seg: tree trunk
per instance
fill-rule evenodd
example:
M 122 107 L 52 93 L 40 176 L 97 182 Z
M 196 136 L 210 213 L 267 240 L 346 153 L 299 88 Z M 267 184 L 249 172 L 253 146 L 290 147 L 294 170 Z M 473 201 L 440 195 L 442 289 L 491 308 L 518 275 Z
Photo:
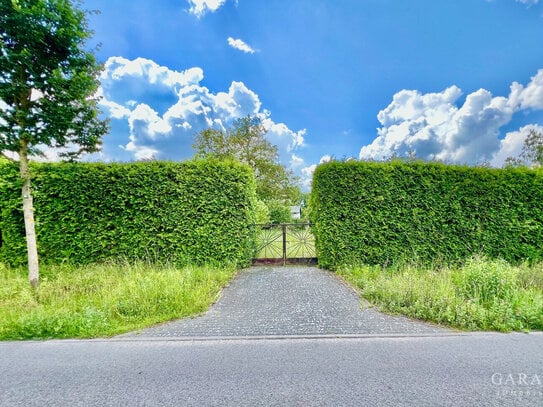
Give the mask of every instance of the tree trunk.
M 30 283 L 33 288 L 37 288 L 39 281 L 39 268 L 36 237 L 35 228 L 33 202 L 31 187 L 31 179 L 28 158 L 28 143 L 21 140 L 21 145 L 19 153 L 20 163 L 20 176 L 23 183 L 22 189 L 23 209 L 27 247 L 28 265 L 28 278 Z

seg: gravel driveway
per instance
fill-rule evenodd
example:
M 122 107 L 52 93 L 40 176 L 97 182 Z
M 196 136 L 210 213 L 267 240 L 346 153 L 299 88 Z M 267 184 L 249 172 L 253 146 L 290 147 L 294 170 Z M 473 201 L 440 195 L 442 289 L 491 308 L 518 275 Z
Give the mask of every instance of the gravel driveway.
M 185 337 L 189 338 L 262 337 L 313 336 L 408 335 L 432 335 L 454 334 L 454 331 L 401 317 L 388 316 L 368 306 L 362 306 L 359 296 L 353 289 L 332 273 L 313 267 L 254 267 L 240 272 L 228 287 L 224 289 L 221 297 L 208 312 L 200 316 L 174 321 L 139 331 L 123 335 L 123 337 Z

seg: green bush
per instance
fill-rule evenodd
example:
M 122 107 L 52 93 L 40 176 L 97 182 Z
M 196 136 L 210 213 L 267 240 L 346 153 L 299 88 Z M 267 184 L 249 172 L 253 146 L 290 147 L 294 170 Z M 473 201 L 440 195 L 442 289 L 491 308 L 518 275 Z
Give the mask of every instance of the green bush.
M 262 201 L 258 199 L 256 200 L 255 211 L 255 217 L 257 225 L 262 225 L 270 223 L 270 215 L 269 210 L 266 204 Z
M 171 261 L 177 264 L 223 264 L 231 262 L 240 265 L 248 265 L 255 252 L 255 183 L 251 168 L 238 163 L 210 160 L 199 160 L 180 163 L 156 162 L 121 164 L 82 163 L 38 164 L 32 165 L 36 228 L 40 258 L 46 262 L 66 262 L 83 264 L 114 258 L 141 259 Z M 24 231 L 20 199 L 20 186 L 15 165 L 0 165 L 0 196 L 2 243 L 0 250 L 0 260 L 13 265 L 26 263 Z
M 266 202 L 269 210 L 269 214 L 270 222 L 275 224 L 284 223 L 289 223 L 291 220 L 291 216 L 290 207 L 279 201 L 273 200 Z
M 495 169 L 416 162 L 393 161 L 385 163 L 355 162 L 333 162 L 320 165 L 315 171 L 311 196 L 311 216 L 320 266 L 334 269 L 343 264 L 356 264 L 361 263 L 385 265 L 406 262 L 427 263 L 445 263 L 461 261 L 474 254 L 481 254 L 491 258 L 502 258 L 511 263 L 518 263 L 524 260 L 533 263 L 543 259 L 543 177 L 541 171 L 524 168 Z

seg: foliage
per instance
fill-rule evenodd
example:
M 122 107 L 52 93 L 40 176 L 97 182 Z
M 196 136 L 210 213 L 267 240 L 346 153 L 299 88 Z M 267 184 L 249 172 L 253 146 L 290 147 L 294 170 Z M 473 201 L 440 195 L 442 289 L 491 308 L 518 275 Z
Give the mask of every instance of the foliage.
M 291 214 L 290 207 L 286 205 L 280 201 L 276 200 L 267 201 L 267 205 L 269 210 L 270 223 L 278 224 L 281 223 L 287 223 L 291 222 Z
M 483 254 L 491 258 L 503 258 L 510 262 L 517 263 L 526 259 L 532 262 L 543 260 L 543 175 L 541 171 L 524 168 L 495 169 L 455 166 L 433 163 L 391 161 L 387 163 L 353 162 L 333 162 L 320 165 L 315 172 L 311 197 L 311 214 L 320 266 L 334 269 L 343 264 L 377 264 L 384 265 L 413 260 L 421 263 L 458 262 L 474 254 Z
M 231 262 L 240 265 L 247 265 L 254 255 L 256 234 L 255 227 L 255 192 L 254 177 L 249 167 L 236 162 L 200 160 L 185 163 L 150 162 L 123 164 L 75 163 L 37 164 L 33 165 L 36 208 L 35 213 L 40 255 L 48 262 L 90 263 L 121 256 L 131 259 L 167 260 L 179 264 L 223 264 Z M 24 237 L 21 213 L 16 203 L 18 196 L 18 182 L 14 165 L 0 165 L 0 196 L 2 243 L 0 256 L 6 263 L 21 264 L 25 262 Z
M 524 160 L 536 166 L 543 166 L 543 133 L 537 132 L 532 128 L 529 133 L 524 142 L 522 151 L 521 156 Z
M 471 258 L 463 265 L 452 268 L 434 269 L 414 265 L 383 269 L 379 266 L 342 267 L 337 272 L 359 288 L 363 296 L 384 311 L 401 314 L 411 317 L 467 330 L 497 330 L 501 331 L 522 330 L 543 330 L 543 285 L 534 282 L 543 280 L 543 263 L 529 267 L 525 265 L 514 267 L 500 260 L 488 260 L 480 258 Z M 530 283 L 526 279 L 527 274 L 535 277 Z
M 299 202 L 301 191 L 297 180 L 292 173 L 279 163 L 279 155 L 277 147 L 265 139 L 266 131 L 258 118 L 248 116 L 234 121 L 232 128 L 225 131 L 211 128 L 206 129 L 197 134 L 194 145 L 197 157 L 214 157 L 222 159 L 236 159 L 243 163 L 247 164 L 254 170 L 256 181 L 258 198 L 266 202 L 274 199 L 295 203 Z
M 270 212 L 267 205 L 263 202 L 261 200 L 257 199 L 256 201 L 255 212 L 256 225 L 261 225 L 270 223 Z
M 97 98 L 93 97 L 99 85 L 98 77 L 101 67 L 96 61 L 93 53 L 87 50 L 85 44 L 91 33 L 88 29 L 84 12 L 78 9 L 69 0 L 18 0 L 0 2 L 0 98 L 5 105 L 0 111 L 0 151 L 20 153 L 23 143 L 27 144 L 30 153 L 38 153 L 41 147 L 56 147 L 76 144 L 78 149 L 64 154 L 72 157 L 84 151 L 95 151 L 100 143 L 100 138 L 107 130 L 107 123 L 97 118 Z
M 302 194 L 302 195 L 300 203 L 301 209 L 301 220 L 308 223 L 311 218 L 311 204 L 310 193 L 306 192 Z
M 193 267 L 178 268 L 174 266 L 137 262 L 110 262 L 79 267 L 66 264 L 42 267 L 42 281 L 37 291 L 32 291 L 24 279 L 24 270 L 5 267 L 0 262 L 0 340 L 61 338 L 109 336 L 145 327 L 154 324 L 203 312 L 216 300 L 220 289 L 228 283 L 236 272 L 234 267 L 219 268 Z
M 29 282 L 35 288 L 39 281 L 38 252 L 37 248 L 29 156 L 40 153 L 47 147 L 64 147 L 59 155 L 74 159 L 84 152 L 96 152 L 101 142 L 100 137 L 108 131 L 107 121 L 99 119 L 96 94 L 99 84 L 98 77 L 101 67 L 96 61 L 93 53 L 87 49 L 85 42 L 92 35 L 87 26 L 86 15 L 69 0 L 5 0 L 0 3 L 0 154 L 18 155 L 20 176 L 23 181 L 21 188 L 22 205 L 26 237 Z
M 529 133 L 524 140 L 521 153 L 519 157 L 507 157 L 506 162 L 506 166 L 514 166 L 516 167 L 524 165 L 535 167 L 539 167 L 543 166 L 543 133 L 530 128 Z

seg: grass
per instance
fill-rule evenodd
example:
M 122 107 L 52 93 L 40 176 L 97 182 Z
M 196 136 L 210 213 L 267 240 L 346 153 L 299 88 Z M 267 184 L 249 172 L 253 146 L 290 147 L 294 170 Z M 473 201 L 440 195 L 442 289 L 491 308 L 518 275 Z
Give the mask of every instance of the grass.
M 88 338 L 110 336 L 152 325 L 161 322 L 197 314 L 206 310 L 217 298 L 221 288 L 229 282 L 236 272 L 235 268 L 188 267 L 178 268 L 168 265 L 155 265 L 144 263 L 113 262 L 82 267 L 63 265 L 42 267 L 40 287 L 34 292 L 27 281 L 25 270 L 10 268 L 0 263 L 0 340 L 63 338 Z
M 543 264 L 532 266 L 524 265 L 513 267 L 503 261 L 471 258 L 463 266 L 435 269 L 413 266 L 405 266 L 393 269 L 386 269 L 376 266 L 351 266 L 340 269 L 338 273 L 361 290 L 362 296 L 386 312 L 398 314 L 466 330 L 495 330 L 504 332 L 513 331 L 543 330 Z

